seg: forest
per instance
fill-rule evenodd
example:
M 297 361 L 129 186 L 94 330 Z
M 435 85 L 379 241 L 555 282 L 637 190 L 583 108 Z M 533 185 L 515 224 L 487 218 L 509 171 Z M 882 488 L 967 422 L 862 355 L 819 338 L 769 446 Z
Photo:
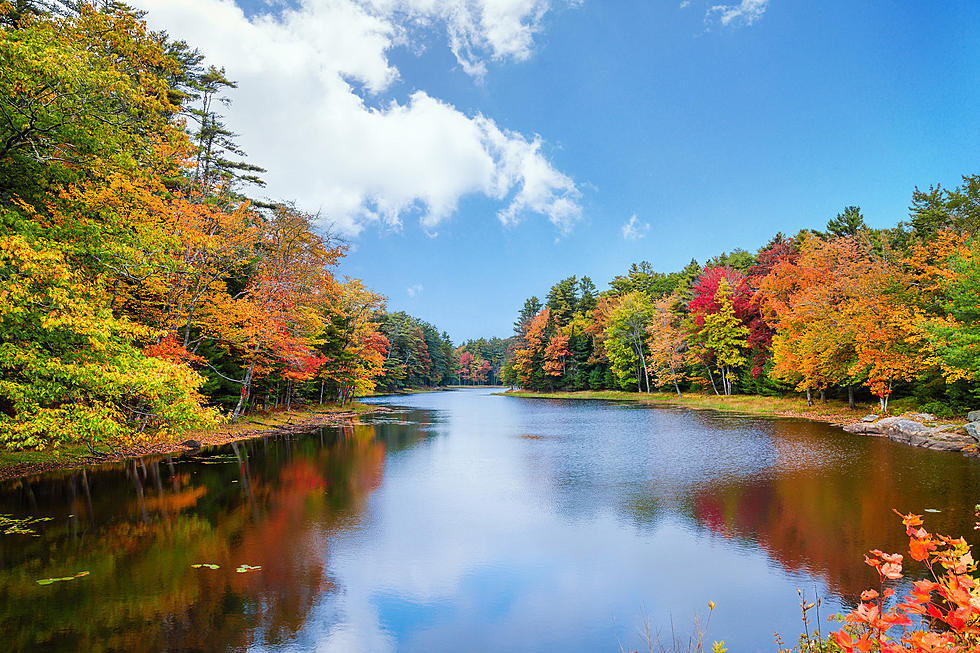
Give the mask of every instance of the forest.
M 387 313 L 384 298 L 357 279 L 342 277 L 336 271 L 348 248 L 321 216 L 308 214 L 289 202 L 261 198 L 263 168 L 248 158 L 222 116 L 235 83 L 187 43 L 148 30 L 140 13 L 118 3 L 31 2 L 0 3 L 0 367 L 0 443 L 12 449 L 46 449 L 69 443 L 89 445 L 174 435 L 258 409 L 289 408 L 297 402 L 344 402 L 369 392 L 460 382 L 455 347 L 434 326 L 404 313 Z
M 598 293 L 590 277 L 562 279 L 550 289 L 544 302 L 533 296 L 524 303 L 515 323 L 516 348 L 503 371 L 504 382 L 535 390 L 625 390 L 641 392 L 698 390 L 723 395 L 804 393 L 811 404 L 815 397 L 847 397 L 853 409 L 856 397 L 873 398 L 886 413 L 891 397 L 911 397 L 921 409 L 945 417 L 968 411 L 980 400 L 977 383 L 980 366 L 980 263 L 977 253 L 977 230 L 980 225 L 980 175 L 971 175 L 954 189 L 935 185 L 913 191 L 907 219 L 888 229 L 869 228 L 859 207 L 847 206 L 821 229 L 804 229 L 794 236 L 777 234 L 754 254 L 738 249 L 700 264 L 695 260 L 678 272 L 660 273 L 644 260 L 610 281 L 608 290 Z
M 434 325 L 403 312 L 387 312 L 385 297 L 337 270 L 349 245 L 329 228 L 329 217 L 307 213 L 289 200 L 262 197 L 264 169 L 243 151 L 223 115 L 236 83 L 189 44 L 147 28 L 141 13 L 123 5 L 21 0 L 0 4 L 0 336 L 0 443 L 11 449 L 47 449 L 68 443 L 89 445 L 171 436 L 254 412 L 351 399 L 368 393 L 453 385 L 515 385 L 534 390 L 597 389 L 775 395 L 796 392 L 812 397 L 876 398 L 884 411 L 893 396 L 913 397 L 923 409 L 943 416 L 963 411 L 977 401 L 980 266 L 975 249 L 980 217 L 980 176 L 965 176 L 960 187 L 914 189 L 907 219 L 888 229 L 869 228 L 858 207 L 848 206 L 822 229 L 777 236 L 755 253 L 738 250 L 666 274 L 641 261 L 600 291 L 588 276 L 566 278 L 553 285 L 543 302 L 531 296 L 519 312 L 514 337 L 470 340 L 458 346 Z

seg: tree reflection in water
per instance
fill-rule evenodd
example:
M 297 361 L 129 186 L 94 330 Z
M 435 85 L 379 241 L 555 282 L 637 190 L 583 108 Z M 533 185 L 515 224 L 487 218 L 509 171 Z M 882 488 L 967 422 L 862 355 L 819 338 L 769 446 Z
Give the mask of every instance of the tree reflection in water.
M 300 631 L 318 598 L 335 589 L 325 570 L 329 539 L 336 531 L 356 527 L 370 495 L 382 482 L 387 444 L 374 425 L 353 425 L 310 435 L 260 438 L 193 457 L 153 457 L 95 469 L 63 473 L 7 484 L 0 491 L 0 514 L 54 516 L 38 536 L 3 536 L 0 540 L 0 632 L 4 632 L 5 650 L 138 651 L 243 649 L 254 643 L 275 644 L 290 640 Z M 401 428 L 399 449 L 425 437 L 425 429 Z M 85 570 L 91 574 L 74 581 L 41 586 L 35 580 L 68 575 Z M 260 566 L 260 571 L 236 573 L 240 564 Z M 191 567 L 199 562 L 221 565 L 217 570 Z

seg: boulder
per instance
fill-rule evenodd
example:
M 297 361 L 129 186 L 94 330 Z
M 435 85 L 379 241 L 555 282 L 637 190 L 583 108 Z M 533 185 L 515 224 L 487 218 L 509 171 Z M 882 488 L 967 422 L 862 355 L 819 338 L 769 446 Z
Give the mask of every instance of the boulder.
M 878 420 L 878 415 L 872 414 L 870 414 L 863 417 L 861 421 L 867 423 L 874 422 Z
M 927 426 L 918 421 L 905 417 L 887 417 L 872 423 L 863 421 L 843 427 L 846 432 L 887 437 L 892 440 L 915 446 L 944 451 L 961 451 L 967 448 L 975 448 L 980 438 L 976 437 L 980 424 L 975 425 L 964 434 L 957 425 L 947 424 L 934 427 Z
M 980 410 L 975 411 L 970 411 L 967 416 L 967 420 L 970 422 L 980 422 Z
M 961 451 L 967 447 L 976 446 L 977 442 L 975 439 L 969 436 L 952 433 L 948 433 L 940 436 L 931 438 L 929 442 L 921 446 L 934 450 L 951 451 Z
M 934 422 L 937 420 L 937 416 L 927 413 L 913 413 L 908 415 L 909 418 L 919 421 L 926 422 Z
M 202 443 L 199 441 L 193 439 L 189 439 L 181 443 L 180 444 L 191 449 L 197 450 L 202 448 Z
M 980 441 L 980 423 L 976 422 L 970 422 L 963 427 L 967 434 L 978 441 Z

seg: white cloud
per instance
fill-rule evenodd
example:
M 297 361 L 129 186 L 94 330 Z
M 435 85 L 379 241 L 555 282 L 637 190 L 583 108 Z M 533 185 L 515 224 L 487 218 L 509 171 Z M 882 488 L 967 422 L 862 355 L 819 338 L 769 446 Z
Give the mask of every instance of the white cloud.
M 752 25 L 760 19 L 767 9 L 769 0 L 742 0 L 738 5 L 717 5 L 710 8 L 706 15 L 706 21 L 718 20 L 724 26 L 732 26 L 736 27 Z
M 467 74 L 477 77 L 486 75 L 486 59 L 523 61 L 531 55 L 534 36 L 541 30 L 541 20 L 550 8 L 550 0 L 367 0 L 371 7 L 387 15 L 401 13 L 423 23 L 435 19 L 445 23 L 451 49 L 460 65 Z M 569 4 L 576 4 L 575 0 L 563 0 Z
M 637 240 L 644 237 L 650 228 L 650 224 L 639 220 L 636 214 L 633 214 L 629 220 L 622 227 L 622 235 L 625 240 Z
M 424 289 L 422 284 L 414 284 L 406 289 L 408 296 L 413 298 L 421 295 Z
M 248 18 L 232 0 L 133 0 L 136 5 L 149 11 L 147 19 L 153 29 L 161 28 L 201 49 L 209 64 L 223 66 L 239 86 L 230 96 L 227 120 L 251 160 L 268 169 L 266 192 L 275 199 L 292 199 L 348 235 L 357 235 L 367 224 L 379 222 L 397 228 L 405 216 L 415 214 L 428 232 L 453 215 L 462 197 L 479 194 L 501 202 L 498 218 L 509 225 L 528 213 L 542 214 L 565 233 L 580 216 L 579 192 L 574 182 L 552 165 L 542 152 L 542 139 L 503 128 L 482 114 L 468 115 L 421 90 L 380 105 L 369 101 L 390 88 L 400 74 L 387 57 L 392 48 L 413 45 L 413 35 L 432 32 L 414 27 L 442 25 L 463 69 L 476 75 L 488 60 L 522 60 L 531 55 L 534 37 L 550 4 L 545 0 L 301 0 L 296 7 Z

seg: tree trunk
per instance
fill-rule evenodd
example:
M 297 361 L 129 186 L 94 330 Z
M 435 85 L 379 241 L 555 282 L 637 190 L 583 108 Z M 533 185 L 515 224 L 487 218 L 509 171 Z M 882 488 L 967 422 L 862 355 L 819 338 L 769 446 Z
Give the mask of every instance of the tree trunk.
M 821 388 L 819 391 L 819 398 L 821 402 L 822 403 L 826 403 L 825 389 Z
M 710 381 L 712 385 L 713 390 L 716 395 L 719 395 L 719 393 L 712 373 L 706 364 L 703 358 L 696 352 L 692 352 L 698 359 L 701 363 L 705 371 L 708 375 Z
M 646 391 L 648 395 L 650 392 L 649 374 L 648 370 L 642 350 L 642 342 L 639 348 L 640 357 L 644 375 Z
M 254 367 L 254 362 L 252 362 L 249 367 L 242 385 L 241 393 L 239 401 L 234 411 L 231 419 L 231 423 L 235 423 L 241 414 L 247 397 L 250 390 L 251 381 Z
M 855 403 L 854 388 L 853 384 L 848 384 L 848 390 L 849 408 L 853 411 L 856 407 Z
M 811 388 L 807 385 L 806 391 L 807 405 L 809 406 L 813 406 L 813 404 L 811 392 Z

